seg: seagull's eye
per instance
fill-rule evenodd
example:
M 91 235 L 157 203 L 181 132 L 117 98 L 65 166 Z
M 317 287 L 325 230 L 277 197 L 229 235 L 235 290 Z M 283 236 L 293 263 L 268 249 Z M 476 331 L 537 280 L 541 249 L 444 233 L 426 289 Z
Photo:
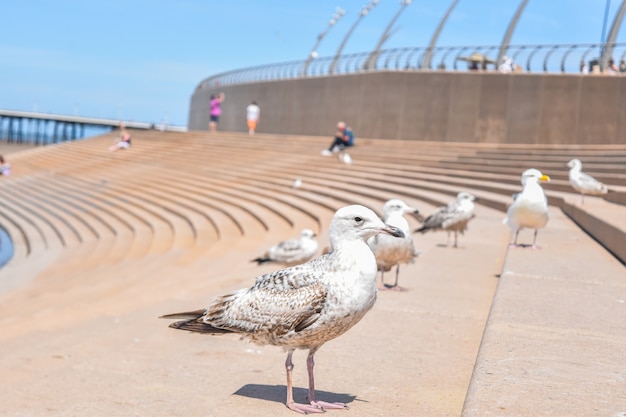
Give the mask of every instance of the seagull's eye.
M 357 217 L 354 218 L 354 220 L 356 223 L 360 223 L 364 220 L 362 218 L 357 216 Z

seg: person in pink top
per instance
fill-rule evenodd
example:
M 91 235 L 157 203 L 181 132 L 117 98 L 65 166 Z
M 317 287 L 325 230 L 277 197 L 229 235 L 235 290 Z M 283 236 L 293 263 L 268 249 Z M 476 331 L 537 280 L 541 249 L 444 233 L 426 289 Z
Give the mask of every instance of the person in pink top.
M 11 171 L 10 167 L 10 163 L 6 161 L 2 155 L 0 155 L 0 175 L 5 176 L 6 176 L 10 175 Z
M 224 93 L 220 93 L 217 95 L 212 95 L 210 101 L 210 124 L 209 122 L 210 133 L 215 133 L 217 129 L 217 125 L 221 114 L 221 104 L 225 97 Z

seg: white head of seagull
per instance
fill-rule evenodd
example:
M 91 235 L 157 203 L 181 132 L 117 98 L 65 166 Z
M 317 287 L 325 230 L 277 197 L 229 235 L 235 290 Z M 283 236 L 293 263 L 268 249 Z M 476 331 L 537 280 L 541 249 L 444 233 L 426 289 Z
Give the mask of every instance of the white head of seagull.
M 568 162 L 567 166 L 571 169 L 579 171 L 583 170 L 582 169 L 582 162 L 578 159 L 573 159 Z
M 466 192 L 459 192 L 457 195 L 457 204 L 461 209 L 472 210 L 473 212 L 474 206 L 473 202 L 474 202 L 476 198 L 476 197 L 470 193 Z
M 531 168 L 523 172 L 521 178 L 521 182 L 522 186 L 526 186 L 527 182 L 531 181 L 538 184 L 541 181 L 548 181 L 550 180 L 549 176 L 542 174 L 542 172 L 537 169 Z
M 306 228 L 302 230 L 300 236 L 302 238 L 306 238 L 310 239 L 315 238 L 316 234 L 310 229 Z
M 399 214 L 401 215 L 407 213 L 414 213 L 418 210 L 409 206 L 403 201 L 399 199 L 391 199 L 386 201 L 383 207 L 383 212 L 385 221 L 393 214 Z
M 385 224 L 372 210 L 360 205 L 354 205 L 340 208 L 334 216 L 331 222 L 329 230 L 329 236 L 331 247 L 335 249 L 338 244 L 359 240 L 366 242 L 369 238 L 381 233 L 385 233 L 397 237 L 404 237 L 404 233 L 396 227 Z
M 357 323 L 372 307 L 376 299 L 376 261 L 365 241 L 379 232 L 402 238 L 403 234 L 398 228 L 383 223 L 372 210 L 358 205 L 353 205 L 338 209 L 329 225 L 329 236 L 333 251 L 303 264 L 257 276 L 253 286 L 218 297 L 205 309 L 162 316 L 171 319 L 183 319 L 169 325 L 173 328 L 208 334 L 239 333 L 243 338 L 261 345 L 270 344 L 284 348 L 288 353 L 285 365 L 287 373 L 287 408 L 303 414 L 322 412 L 326 409 L 347 409 L 346 404 L 317 401 L 314 388 L 314 355 L 324 343 L 341 335 Z M 292 356 L 295 349 L 308 349 L 307 368 L 309 376 L 308 404 L 296 403 L 293 398 L 292 379 Z

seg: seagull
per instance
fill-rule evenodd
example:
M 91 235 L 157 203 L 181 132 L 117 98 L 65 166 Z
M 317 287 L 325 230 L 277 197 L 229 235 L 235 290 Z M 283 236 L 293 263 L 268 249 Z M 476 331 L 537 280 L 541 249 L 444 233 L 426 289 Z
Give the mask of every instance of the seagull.
M 348 152 L 343 151 L 338 154 L 338 156 L 339 160 L 345 164 L 352 164 L 353 161 L 351 157 Z
M 442 230 L 447 231 L 448 238 L 445 245 L 447 248 L 450 238 L 450 233 L 454 231 L 454 247 L 458 248 L 458 233 L 464 234 L 467 229 L 468 222 L 475 217 L 474 210 L 474 205 L 473 201 L 477 199 L 475 196 L 467 192 L 458 192 L 456 201 L 445 206 L 440 207 L 432 214 L 425 219 L 421 227 L 415 230 L 415 232 L 425 233 L 431 230 L 435 231 Z
M 405 236 L 403 240 L 386 235 L 379 234 L 368 240 L 368 244 L 372 250 L 376 257 L 378 269 L 381 271 L 381 289 L 386 289 L 403 290 L 403 288 L 398 286 L 399 267 L 401 263 L 412 263 L 420 252 L 415 249 L 410 232 L 410 226 L 404 215 L 406 213 L 419 214 L 418 210 L 409 206 L 403 201 L 399 199 L 390 199 L 383 205 L 384 223 L 400 228 Z M 396 266 L 396 277 L 394 285 L 386 285 L 384 282 L 384 272 L 388 271 L 394 266 Z
M 257 262 L 259 265 L 268 262 L 275 262 L 290 265 L 300 264 L 309 260 L 315 255 L 318 249 L 318 244 L 315 233 L 310 229 L 305 229 L 302 230 L 299 238 L 282 241 L 272 247 L 261 257 L 253 259 L 252 262 Z
M 582 172 L 582 162 L 578 159 L 573 159 L 568 162 L 567 166 L 570 168 L 569 173 L 569 181 L 574 189 L 581 193 L 581 204 L 584 204 L 584 195 L 600 195 L 607 194 L 608 190 L 606 185 L 587 174 Z
M 301 179 L 300 178 L 296 178 L 293 182 L 290 188 L 297 189 L 301 187 L 303 183 Z
M 507 211 L 507 215 L 503 222 L 508 225 L 515 234 L 514 242 L 511 246 L 518 247 L 517 241 L 519 231 L 524 228 L 530 228 L 535 229 L 532 248 L 536 248 L 536 240 L 538 229 L 546 226 L 549 216 L 547 199 L 539 182 L 550 180 L 549 176 L 543 174 L 535 168 L 524 171 L 521 177 L 521 182 L 523 187 L 522 192 L 515 195 L 513 202 Z
M 262 345 L 272 345 L 281 347 L 288 353 L 285 364 L 287 375 L 287 394 L 286 407 L 301 414 L 324 412 L 328 409 L 347 409 L 347 405 L 343 403 L 331 403 L 317 400 L 314 388 L 314 355 L 324 343 L 343 334 L 362 319 L 375 303 L 377 293 L 376 282 L 377 269 L 376 260 L 366 241 L 380 232 L 398 237 L 405 237 L 400 229 L 383 223 L 371 209 L 358 205 L 342 207 L 335 214 L 329 226 L 329 237 L 331 252 L 306 263 L 259 276 L 252 287 L 218 297 L 205 309 L 184 313 L 170 314 L 161 318 L 182 319 L 169 325 L 173 328 L 208 334 L 238 333 L 243 339 Z M 296 349 L 308 349 L 307 366 L 309 384 L 308 391 L 308 404 L 294 402 L 292 385 L 293 354 Z

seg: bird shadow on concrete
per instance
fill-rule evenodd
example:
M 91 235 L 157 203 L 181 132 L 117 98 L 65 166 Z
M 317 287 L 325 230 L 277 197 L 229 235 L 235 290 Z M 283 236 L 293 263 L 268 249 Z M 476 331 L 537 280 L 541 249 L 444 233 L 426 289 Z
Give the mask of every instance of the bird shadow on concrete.
M 284 404 L 286 400 L 286 385 L 281 385 L 246 384 L 233 394 L 240 396 L 271 401 Z M 348 405 L 356 399 L 356 395 L 340 393 L 334 393 L 325 391 L 315 390 L 317 399 L 326 402 L 340 402 Z M 306 403 L 307 389 L 294 387 L 293 390 L 294 399 L 298 402 Z

